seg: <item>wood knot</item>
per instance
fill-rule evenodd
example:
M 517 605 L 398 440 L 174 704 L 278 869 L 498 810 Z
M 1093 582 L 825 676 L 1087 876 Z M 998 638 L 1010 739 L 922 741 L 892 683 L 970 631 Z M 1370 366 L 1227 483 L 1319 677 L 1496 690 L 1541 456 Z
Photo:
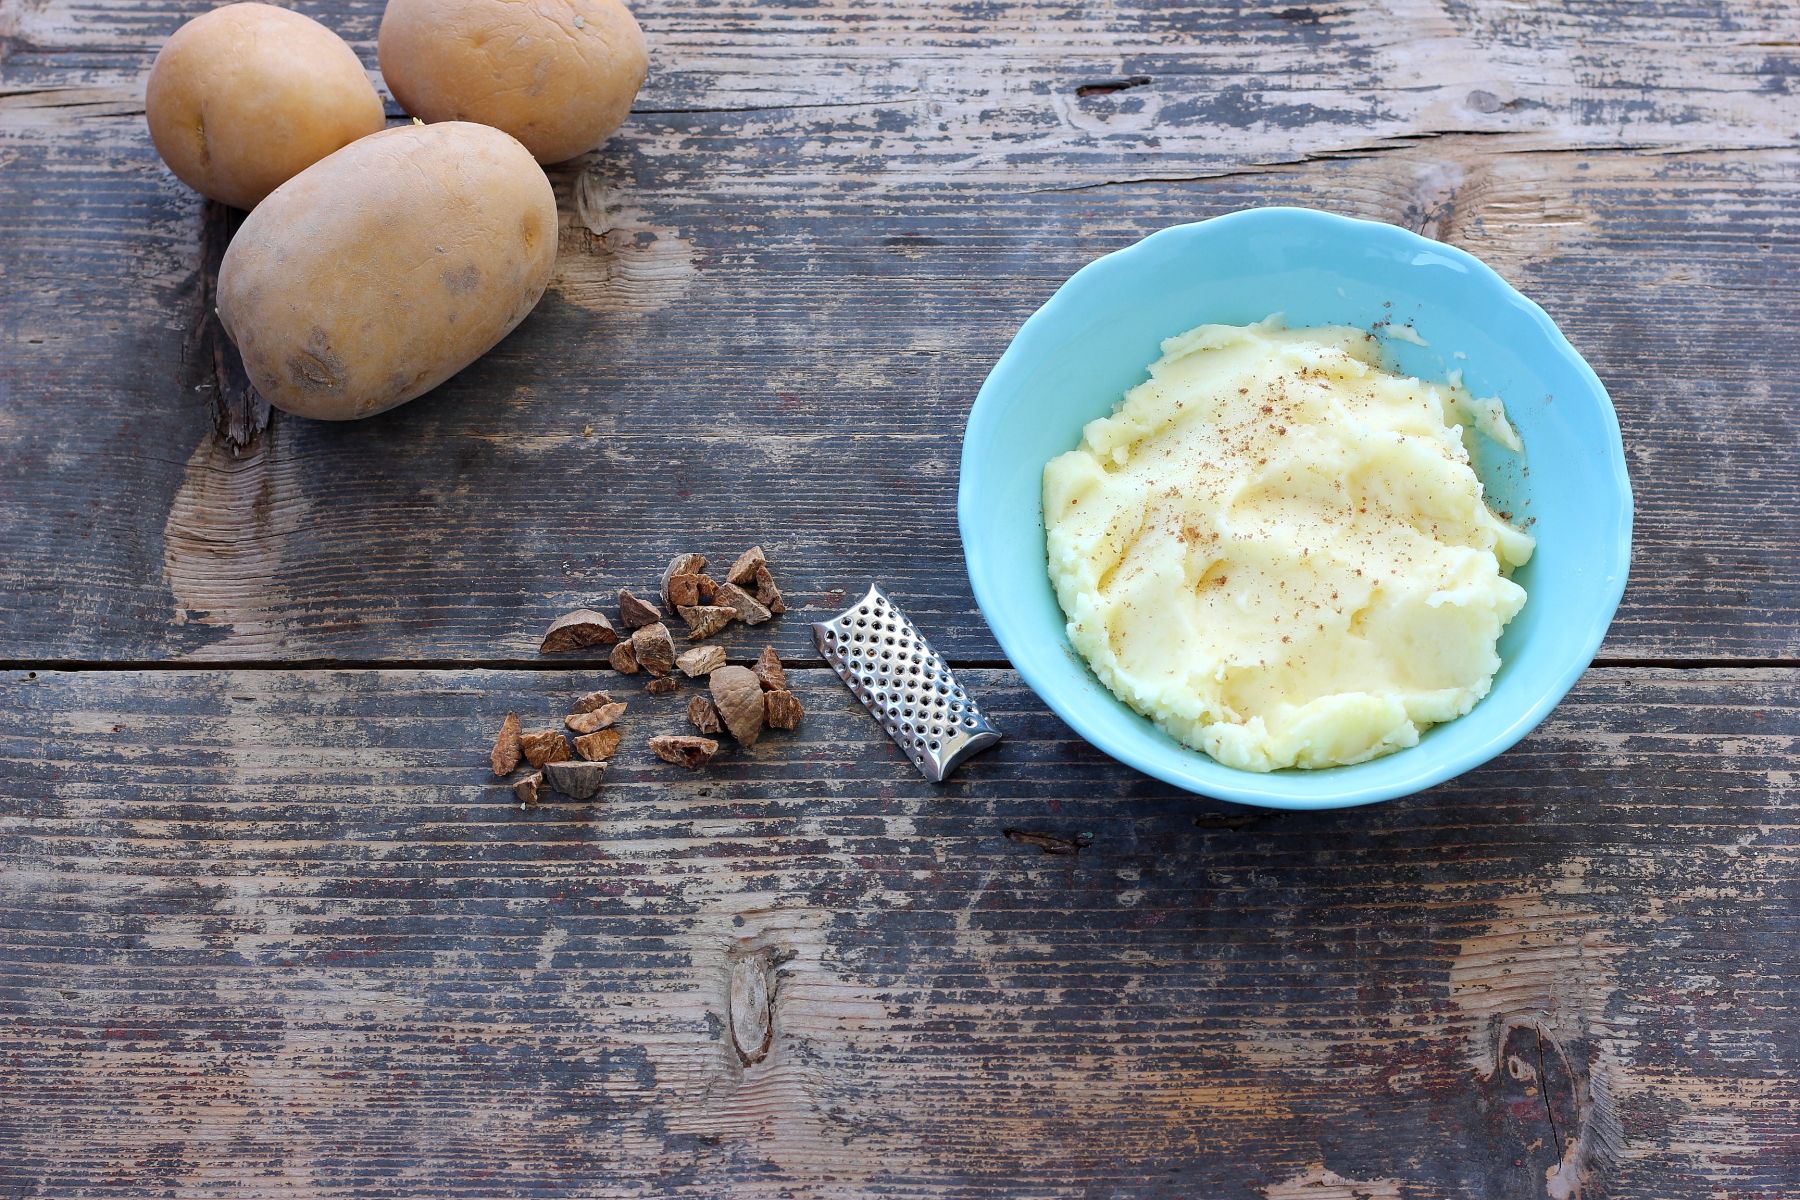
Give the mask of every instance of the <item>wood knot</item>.
M 762 953 L 739 960 L 731 972 L 728 1000 L 729 1025 L 732 1041 L 741 1063 L 750 1066 L 765 1059 L 772 1045 L 774 1029 L 773 1003 L 777 988 L 770 956 Z
M 1506 1157 L 1516 1163 L 1527 1162 L 1545 1179 L 1544 1194 L 1552 1200 L 1578 1200 L 1585 1187 L 1618 1157 L 1619 1125 L 1610 1092 L 1581 1049 L 1571 1050 L 1548 1013 L 1525 1011 L 1501 1014 L 1494 1033 L 1493 1066 L 1485 1075 L 1486 1102 L 1501 1118 L 1512 1145 Z

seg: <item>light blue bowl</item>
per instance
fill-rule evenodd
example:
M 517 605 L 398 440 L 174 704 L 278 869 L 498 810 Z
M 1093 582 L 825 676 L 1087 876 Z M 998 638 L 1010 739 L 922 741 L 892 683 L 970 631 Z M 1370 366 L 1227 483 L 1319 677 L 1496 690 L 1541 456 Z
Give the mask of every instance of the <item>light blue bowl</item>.
M 1024 325 L 990 373 L 968 419 L 961 464 L 959 523 L 974 595 L 1007 657 L 1035 692 L 1087 741 L 1126 764 L 1195 793 L 1265 807 L 1321 810 L 1373 802 L 1417 792 L 1484 763 L 1522 739 L 1570 689 L 1598 649 L 1621 597 L 1629 567 L 1632 502 L 1617 419 L 1603 385 L 1543 311 L 1471 255 L 1398 228 L 1303 208 L 1252 209 L 1164 230 L 1080 269 Z M 1358 766 L 1259 774 L 1226 767 L 1176 741 L 1112 696 L 1071 647 L 1048 574 L 1041 504 L 1041 471 L 1048 459 L 1076 446 L 1084 423 L 1109 413 L 1127 389 L 1144 379 L 1163 339 L 1199 324 L 1252 322 L 1282 312 L 1291 326 L 1342 324 L 1385 332 L 1384 322 L 1412 329 L 1428 346 L 1386 339 L 1399 370 L 1436 381 L 1459 367 L 1474 395 L 1499 395 L 1526 448 L 1523 463 L 1492 445 L 1475 462 L 1495 507 L 1528 522 L 1538 549 L 1516 576 L 1529 598 L 1499 643 L 1503 664 L 1490 693 L 1467 715 L 1427 731 L 1416 746 Z

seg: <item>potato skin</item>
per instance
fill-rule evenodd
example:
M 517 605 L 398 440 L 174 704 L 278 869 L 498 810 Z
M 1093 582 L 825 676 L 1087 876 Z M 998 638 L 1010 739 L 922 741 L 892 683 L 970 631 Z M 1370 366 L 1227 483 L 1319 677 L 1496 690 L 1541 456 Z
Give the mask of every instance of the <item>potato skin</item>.
M 621 0 L 389 0 L 379 32 L 379 56 L 385 82 L 407 112 L 427 121 L 468 120 L 493 125 L 517 137 L 541 163 L 562 162 L 599 146 L 624 122 L 648 69 L 643 32 Z
M 331 30 L 302 14 L 260 3 L 239 3 L 208 11 L 178 28 L 158 53 L 147 82 L 146 115 L 151 136 L 160 156 L 178 178 L 207 197 L 248 210 L 286 180 L 340 148 L 385 127 L 384 106 L 355 52 Z
M 329 420 L 355 419 L 383 411 L 427 392 L 488 351 L 519 323 L 542 297 L 554 264 L 559 226 L 553 190 L 542 169 L 514 138 L 484 125 L 455 122 L 393 128 L 352 143 L 278 187 L 244 222 L 221 261 L 218 310 L 255 386 L 271 404 L 294 415 Z

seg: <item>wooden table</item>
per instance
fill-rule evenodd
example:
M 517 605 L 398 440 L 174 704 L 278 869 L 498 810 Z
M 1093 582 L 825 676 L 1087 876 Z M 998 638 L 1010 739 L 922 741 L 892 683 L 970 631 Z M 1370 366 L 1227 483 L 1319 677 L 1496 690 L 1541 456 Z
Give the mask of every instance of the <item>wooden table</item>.
M 601 152 L 553 172 L 564 218 L 554 290 L 510 340 L 426 400 L 349 427 L 272 416 L 244 391 L 207 313 L 230 218 L 172 180 L 143 132 L 142 83 L 154 49 L 202 0 L 0 0 L 0 657 L 0 1196 L 585 1196 L 1790 1197 L 1800 1193 L 1800 908 L 1796 882 L 1800 305 L 1800 18 L 1788 0 L 1341 3 L 643 0 L 654 69 L 627 128 Z M 961 422 L 984 373 L 1022 319 L 1078 265 L 1167 224 L 1269 203 L 1303 203 L 1401 224 L 1474 251 L 1547 307 L 1608 383 L 1619 409 L 1639 504 L 1635 577 L 1599 661 L 1540 730 L 1493 764 L 1423 795 L 1366 810 L 1311 816 L 1234 808 L 1160 787 L 1082 745 L 1007 670 L 968 593 L 953 516 Z M 795 608 L 772 633 L 812 714 L 804 728 L 692 777 L 629 751 L 598 801 L 519 811 L 482 765 L 501 713 L 548 724 L 605 674 L 533 652 L 550 616 L 622 585 L 647 585 L 676 551 L 730 552 L 767 545 Z M 806 625 L 881 580 L 959 667 L 1008 738 L 941 789 L 925 785 L 815 658 Z M 373 64 L 379 0 L 298 0 Z M 676 724 L 679 700 L 643 700 L 638 733 Z

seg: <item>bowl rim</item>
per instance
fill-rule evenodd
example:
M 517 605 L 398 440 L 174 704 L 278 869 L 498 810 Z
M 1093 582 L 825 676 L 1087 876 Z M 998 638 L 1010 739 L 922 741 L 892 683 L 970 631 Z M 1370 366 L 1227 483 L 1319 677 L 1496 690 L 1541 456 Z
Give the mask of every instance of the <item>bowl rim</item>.
M 959 463 L 958 526 L 966 570 L 977 606 L 1012 668 L 1042 701 L 1089 744 L 1133 769 L 1196 794 L 1260 807 L 1293 810 L 1327 810 L 1380 802 L 1419 792 L 1479 766 L 1517 744 L 1560 702 L 1590 665 L 1616 614 L 1629 574 L 1634 503 L 1616 410 L 1602 381 L 1545 311 L 1470 252 L 1393 225 L 1300 206 L 1261 206 L 1166 227 L 1084 264 L 1022 323 L 983 381 L 967 418 Z M 1024 368 L 1026 355 L 1048 326 L 1050 313 L 1082 287 L 1155 250 L 1159 243 L 1269 221 L 1310 223 L 1330 228 L 1338 236 L 1391 238 L 1452 260 L 1521 310 L 1536 324 L 1551 349 L 1565 358 L 1598 399 L 1608 465 L 1607 477 L 1620 506 L 1603 584 L 1610 579 L 1578 652 L 1552 679 L 1533 702 L 1485 738 L 1454 755 L 1418 757 L 1418 767 L 1388 781 L 1305 795 L 1283 789 L 1277 781 L 1298 775 L 1311 780 L 1330 778 L 1320 771 L 1257 773 L 1230 767 L 1188 746 L 1173 765 L 1161 755 L 1113 745 L 1081 711 L 1064 702 L 1029 654 L 1018 654 L 1017 638 L 992 619 L 1003 582 L 989 577 L 973 553 L 975 446 L 992 441 L 995 405 L 986 402 Z M 1225 783 L 1184 768 L 1190 764 L 1204 773 L 1225 772 Z M 1401 761 L 1416 745 L 1384 758 Z

